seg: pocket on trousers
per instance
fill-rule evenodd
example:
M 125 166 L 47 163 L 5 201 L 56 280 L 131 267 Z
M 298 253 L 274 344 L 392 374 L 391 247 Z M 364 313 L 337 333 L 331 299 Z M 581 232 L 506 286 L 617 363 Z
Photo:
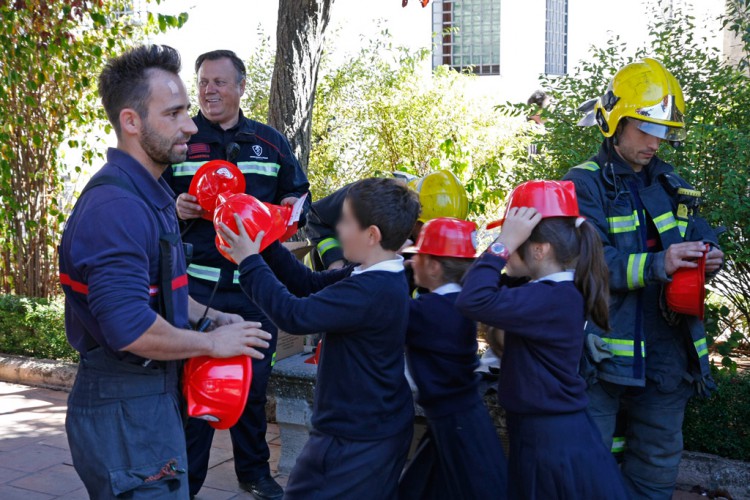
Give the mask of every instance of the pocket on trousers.
M 144 465 L 113 470 L 109 472 L 113 496 L 117 496 L 140 488 L 163 492 L 176 491 L 180 487 L 179 483 L 184 480 L 187 469 L 184 457 L 171 457 L 160 461 Z

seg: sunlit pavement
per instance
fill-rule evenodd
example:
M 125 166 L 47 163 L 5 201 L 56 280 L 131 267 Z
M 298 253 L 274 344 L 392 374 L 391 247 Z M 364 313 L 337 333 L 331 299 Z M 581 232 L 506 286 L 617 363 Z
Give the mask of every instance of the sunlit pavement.
M 73 468 L 64 427 L 67 393 L 63 392 L 0 382 L 0 500 L 74 499 L 87 499 L 87 494 Z M 239 489 L 234 471 L 231 442 L 228 431 L 216 431 L 211 453 L 210 468 L 205 485 L 197 498 L 203 500 L 218 500 L 238 498 L 252 498 L 250 494 Z M 269 424 L 267 436 L 271 453 L 271 472 L 283 487 L 288 477 L 277 475 L 280 442 L 277 425 Z
M 0 382 L 0 500 L 87 499 L 86 491 L 73 468 L 64 428 L 67 394 L 63 392 Z M 196 499 L 203 500 L 221 500 L 239 498 L 252 498 L 250 494 L 239 489 L 234 471 L 231 442 L 228 431 L 216 431 L 211 453 L 210 468 L 204 487 Z M 277 472 L 280 449 L 280 440 L 277 424 L 269 424 L 267 436 L 271 453 L 271 472 L 281 485 L 285 486 L 288 477 Z M 704 498 L 699 495 L 686 492 L 676 492 L 674 499 L 684 500 Z

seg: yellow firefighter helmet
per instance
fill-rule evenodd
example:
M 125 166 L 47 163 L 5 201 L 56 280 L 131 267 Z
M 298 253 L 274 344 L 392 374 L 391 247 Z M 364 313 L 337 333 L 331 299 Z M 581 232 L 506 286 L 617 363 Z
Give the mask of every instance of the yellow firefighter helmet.
M 597 100 L 594 110 L 597 124 L 605 137 L 613 137 L 622 118 L 633 118 L 639 120 L 639 128 L 644 132 L 672 143 L 679 143 L 684 141 L 686 134 L 684 118 L 685 104 L 683 93 L 678 81 L 664 66 L 660 61 L 649 58 L 626 65 L 617 72 L 611 81 L 605 94 Z
M 422 209 L 420 214 L 419 221 L 424 222 L 440 217 L 451 217 L 459 219 L 466 219 L 468 212 L 468 198 L 465 190 L 459 180 L 451 171 L 441 170 L 410 181 L 407 185 L 419 194 L 419 198 Z

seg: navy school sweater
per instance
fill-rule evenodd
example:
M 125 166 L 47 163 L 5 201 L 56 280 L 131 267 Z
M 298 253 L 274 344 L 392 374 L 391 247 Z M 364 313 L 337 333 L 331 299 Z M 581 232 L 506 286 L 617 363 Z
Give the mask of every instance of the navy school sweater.
M 378 440 L 396 435 L 413 424 L 413 400 L 404 373 L 404 348 L 408 314 L 408 288 L 400 261 L 388 261 L 395 270 L 368 270 L 362 273 L 352 266 L 338 270 L 313 273 L 278 243 L 274 243 L 261 255 L 250 256 L 240 263 L 240 284 L 247 294 L 281 330 L 298 335 L 324 332 L 314 399 L 312 425 L 317 431 L 351 440 Z
M 501 284 L 500 274 L 506 263 L 503 259 L 484 253 L 467 272 L 464 286 L 456 302 L 456 307 L 465 315 L 475 320 L 503 329 L 506 333 L 498 395 L 501 404 L 507 411 L 524 414 L 546 414 L 569 413 L 585 409 L 587 405 L 586 384 L 578 371 L 584 343 L 584 304 L 583 297 L 572 281 L 560 281 L 542 280 L 511 288 Z
M 423 408 L 427 417 L 438 418 L 458 411 L 462 411 L 482 401 L 478 391 L 479 375 L 474 371 L 479 364 L 477 353 L 476 324 L 458 311 L 454 305 L 461 287 L 455 286 L 456 290 L 446 294 L 430 293 L 421 295 L 416 299 L 410 301 L 409 314 L 410 314 L 406 340 L 409 369 L 418 389 L 417 401 Z

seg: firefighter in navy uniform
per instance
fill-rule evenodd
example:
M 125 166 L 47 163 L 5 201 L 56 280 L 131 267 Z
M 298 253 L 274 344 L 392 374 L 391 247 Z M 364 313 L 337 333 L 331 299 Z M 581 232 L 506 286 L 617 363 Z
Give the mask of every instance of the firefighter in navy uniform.
M 700 194 L 678 176 L 673 167 L 655 156 L 663 140 L 676 146 L 685 139 L 685 103 L 679 83 L 659 61 L 647 58 L 620 68 L 584 124 L 597 124 L 605 137 L 599 152 L 589 161 L 570 170 L 564 179 L 575 182 L 581 214 L 597 227 L 601 237 L 610 274 L 610 305 L 611 331 L 604 332 L 589 321 L 585 356 L 582 369 L 589 383 L 589 412 L 598 425 L 607 446 L 623 450 L 622 471 L 633 498 L 672 499 L 682 448 L 682 425 L 686 403 L 695 392 L 706 394 L 712 387 L 703 321 L 697 317 L 674 313 L 665 305 L 664 286 L 678 269 L 698 267 L 694 261 L 706 253 L 706 272 L 709 278 L 721 269 L 723 258 L 715 232 L 697 213 Z M 619 411 L 623 410 L 624 443 L 614 436 Z
M 215 245 L 215 230 L 212 222 L 201 218 L 202 211 L 195 198 L 187 193 L 194 174 L 207 160 L 224 159 L 236 164 L 246 177 L 246 192 L 262 201 L 284 205 L 294 204 L 310 187 L 286 139 L 275 129 L 244 117 L 239 107 L 245 84 L 245 68 L 243 63 L 232 51 L 218 50 L 198 56 L 195 67 L 198 83 L 200 112 L 193 119 L 198 130 L 188 144 L 188 155 L 186 161 L 174 164 L 164 175 L 177 196 L 177 213 L 182 222 L 183 240 L 193 245 L 193 258 L 187 269 L 191 298 L 240 315 L 247 320 L 262 322 L 264 330 L 274 334 L 264 360 L 253 361 L 253 381 L 246 409 L 239 421 L 230 431 L 233 444 L 236 473 L 241 486 L 259 499 L 279 499 L 284 492 L 271 476 L 268 462 L 270 454 L 265 438 L 267 424 L 265 410 L 267 384 L 273 364 L 277 334 L 277 329 L 243 293 L 239 287 L 237 266 L 221 256 Z M 197 494 L 205 480 L 214 430 L 204 420 L 190 419 L 186 429 L 191 495 Z
M 238 316 L 209 310 L 214 326 L 225 325 L 204 334 L 189 329 L 189 321 L 197 321 L 204 308 L 188 298 L 184 251 L 180 241 L 172 191 L 160 177 L 169 164 L 185 159 L 187 140 L 196 129 L 188 114 L 189 100 L 179 75 L 180 55 L 169 46 L 140 46 L 109 62 L 99 78 L 99 90 L 105 110 L 117 134 L 118 146 L 107 151 L 107 164 L 88 182 L 67 222 L 60 244 L 60 279 L 66 298 L 65 322 L 68 340 L 80 353 L 80 364 L 68 402 L 66 430 L 74 466 L 92 499 L 133 498 L 188 498 L 187 461 L 180 409 L 179 360 L 195 356 L 229 357 L 243 354 L 261 357 L 251 346 L 266 347 L 270 335 L 258 330 L 259 323 L 243 322 Z

